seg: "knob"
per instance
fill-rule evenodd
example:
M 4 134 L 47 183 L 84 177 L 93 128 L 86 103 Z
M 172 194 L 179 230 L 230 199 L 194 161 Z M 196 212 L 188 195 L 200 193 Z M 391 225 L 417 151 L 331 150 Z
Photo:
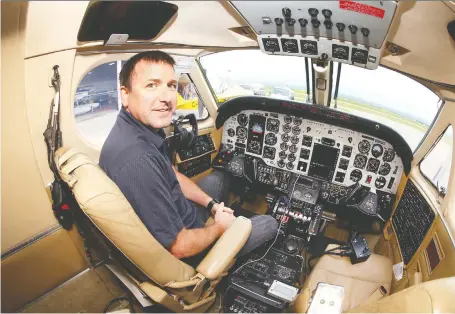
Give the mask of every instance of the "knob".
M 311 22 L 313 26 L 313 27 L 317 28 L 319 27 L 321 22 L 319 20 L 315 19 L 311 21 Z
M 306 27 L 306 26 L 308 22 L 306 19 L 301 18 L 298 20 L 301 26 L 302 27 Z
M 348 27 L 350 30 L 352 34 L 356 34 L 358 29 L 358 27 L 354 25 L 349 25 L 349 27 Z
M 323 9 L 322 11 L 322 15 L 326 18 L 329 19 L 332 15 L 332 11 L 331 11 L 327 9 Z
M 315 17 L 317 16 L 319 12 L 318 9 L 314 8 L 310 8 L 308 11 L 308 12 L 311 17 Z
M 328 20 L 326 20 L 325 19 L 324 24 L 327 29 L 332 29 L 333 24 L 332 21 Z
M 368 28 L 361 28 L 361 30 L 362 34 L 366 37 L 369 35 L 370 31 Z
M 282 12 L 285 17 L 290 17 L 291 15 L 291 10 L 288 8 L 286 7 L 282 9 Z
M 328 59 L 328 55 L 326 53 L 322 53 L 320 59 L 324 61 Z
M 283 24 L 284 20 L 281 18 L 275 18 L 275 22 L 277 26 L 281 26 Z
M 293 26 L 295 23 L 296 22 L 294 18 L 287 18 L 286 20 L 289 26 Z
M 342 32 L 343 30 L 344 32 L 345 27 L 346 27 L 344 23 L 336 23 L 336 28 L 337 26 L 338 30 Z

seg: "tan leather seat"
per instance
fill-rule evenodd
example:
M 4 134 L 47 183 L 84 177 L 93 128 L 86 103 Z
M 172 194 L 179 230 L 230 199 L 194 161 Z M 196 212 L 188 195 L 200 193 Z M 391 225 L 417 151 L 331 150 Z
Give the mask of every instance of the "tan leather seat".
M 392 277 L 392 264 L 391 260 L 383 256 L 372 254 L 367 261 L 352 265 L 349 258 L 333 255 L 323 255 L 319 260 L 305 282 L 303 289 L 293 305 L 296 312 L 305 313 L 312 293 L 316 289 L 318 282 L 323 282 L 344 287 L 343 311 L 346 311 L 359 305 L 367 301 L 370 296 L 382 286 L 384 286 L 389 294 Z M 332 244 L 327 247 L 327 250 L 338 247 Z
M 207 255 L 195 269 L 176 258 L 157 242 L 137 215 L 116 184 L 105 174 L 103 170 L 86 155 L 73 149 L 60 148 L 56 153 L 55 159 L 57 168 L 61 177 L 70 187 L 82 211 L 113 246 L 117 248 L 129 262 L 135 266 L 145 276 L 145 280 L 134 277 L 134 274 L 129 274 L 140 289 L 155 302 L 160 304 L 175 312 L 205 312 L 215 300 L 216 294 L 213 289 L 227 273 L 228 268 L 232 265 L 235 257 L 247 240 L 251 232 L 251 220 L 239 216 L 227 231 L 220 238 Z
M 349 311 L 355 313 L 455 313 L 455 304 L 454 300 L 455 294 L 455 277 L 450 277 L 428 281 L 403 290 L 382 299 L 366 303 Z

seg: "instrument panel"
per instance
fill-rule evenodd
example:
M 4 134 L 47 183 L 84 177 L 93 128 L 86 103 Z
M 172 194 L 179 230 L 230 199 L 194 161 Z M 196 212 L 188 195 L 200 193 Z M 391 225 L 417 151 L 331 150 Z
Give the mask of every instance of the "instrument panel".
M 224 124 L 222 143 L 225 148 L 233 150 L 237 148 L 244 149 L 246 154 L 255 157 L 260 157 L 267 165 L 288 171 L 297 174 L 304 175 L 343 186 L 350 186 L 358 182 L 360 185 L 390 193 L 395 194 L 403 171 L 403 164 L 401 159 L 396 153 L 391 144 L 381 139 L 345 128 L 332 125 L 295 116 L 258 110 L 244 110 L 230 117 Z

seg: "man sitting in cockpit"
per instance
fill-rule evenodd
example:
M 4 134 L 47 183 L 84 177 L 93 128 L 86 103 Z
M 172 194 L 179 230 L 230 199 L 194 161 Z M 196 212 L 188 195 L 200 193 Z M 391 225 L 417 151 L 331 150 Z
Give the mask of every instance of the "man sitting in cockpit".
M 216 171 L 201 180 L 197 185 L 174 168 L 168 156 L 168 149 L 163 129 L 169 126 L 176 108 L 177 96 L 177 85 L 174 68 L 175 62 L 172 57 L 162 51 L 148 51 L 133 56 L 124 64 L 120 74 L 122 108 L 119 113 L 116 122 L 102 148 L 100 159 L 100 166 L 119 187 L 145 225 L 155 238 L 177 258 L 184 259 L 191 264 L 196 263 L 213 243 L 219 238 L 235 219 L 232 210 L 216 199 L 227 200 L 227 178 L 223 172 Z M 275 219 L 267 215 L 258 215 L 251 218 L 252 232 L 240 254 L 248 252 L 276 236 L 278 226 Z M 214 223 L 208 226 L 204 226 L 210 212 L 214 218 Z

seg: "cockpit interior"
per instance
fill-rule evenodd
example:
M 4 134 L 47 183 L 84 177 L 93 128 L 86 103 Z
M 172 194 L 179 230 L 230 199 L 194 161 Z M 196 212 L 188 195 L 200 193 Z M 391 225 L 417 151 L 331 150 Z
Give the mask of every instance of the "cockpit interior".
M 30 1 L 1 3 L 2 65 L 2 203 L 1 312 L 123 312 L 297 313 L 392 312 L 455 313 L 455 190 L 453 128 L 455 121 L 455 1 L 359 1 Z M 197 265 L 187 264 L 161 245 L 147 228 L 132 204 L 99 165 L 100 153 L 122 107 L 120 75 L 124 63 L 135 54 L 151 50 L 161 50 L 175 58 L 177 104 L 170 126 L 163 128 L 173 168 L 196 183 L 213 173 L 223 173 L 229 181 L 228 204 L 236 218 Z M 247 255 L 238 255 L 252 231 L 250 219 L 257 215 L 271 215 L 279 225 L 275 236 Z

